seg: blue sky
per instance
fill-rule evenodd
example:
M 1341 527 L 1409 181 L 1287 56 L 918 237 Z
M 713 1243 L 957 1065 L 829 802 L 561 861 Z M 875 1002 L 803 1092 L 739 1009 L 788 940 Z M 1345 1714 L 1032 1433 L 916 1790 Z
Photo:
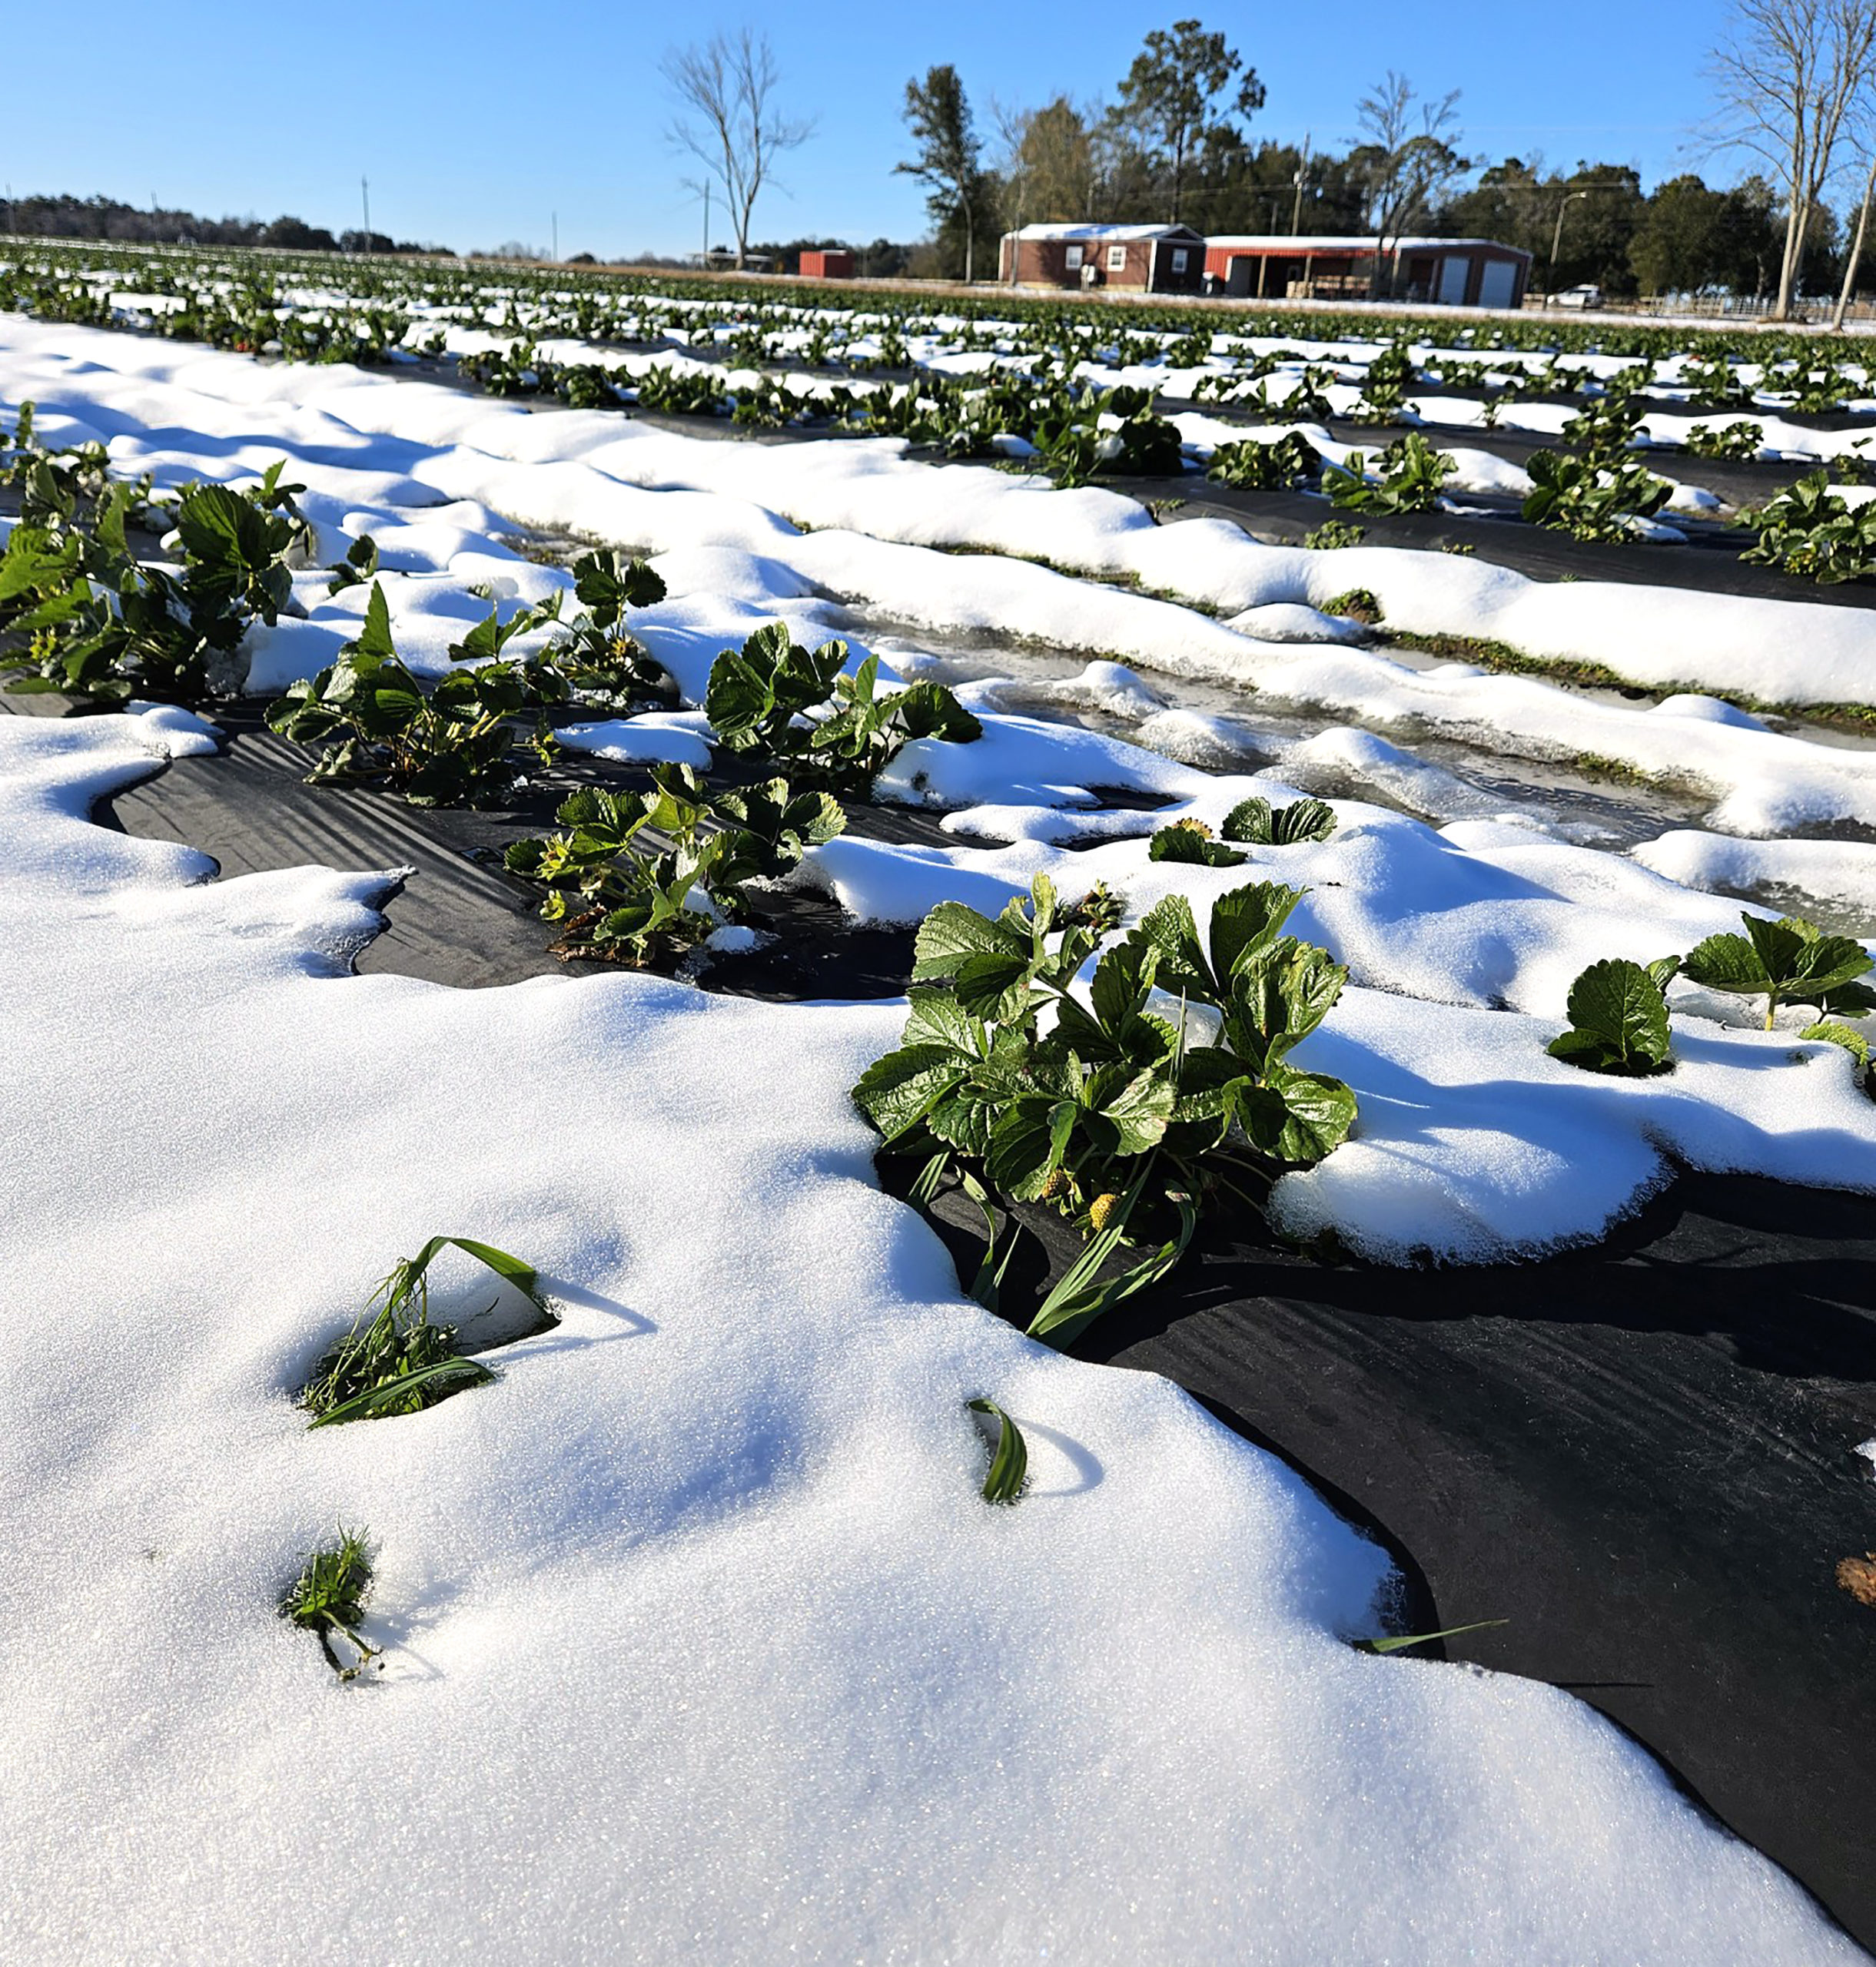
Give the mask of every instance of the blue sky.
M 657 65 L 668 47 L 748 22 L 767 29 L 782 71 L 786 106 L 820 118 L 816 137 L 785 164 L 786 195 L 768 194 L 755 214 L 758 235 L 915 238 L 925 227 L 920 188 L 891 169 L 907 150 L 901 114 L 905 80 L 938 61 L 954 63 L 987 130 L 991 96 L 1015 104 L 1111 95 L 1148 29 L 1195 11 L 1258 68 L 1269 94 L 1252 134 L 1343 145 L 1355 136 L 1355 99 L 1390 65 L 1433 95 L 1458 88 L 1466 148 L 1475 154 L 1635 163 L 1649 181 L 1693 166 L 1688 136 L 1707 108 L 1702 68 L 1720 0 L 1581 0 L 1568 9 L 1526 0 L 1450 0 L 1411 9 L 1393 0 L 1331 0 L 1306 8 L 1119 5 L 1113 0 L 908 8 L 883 0 L 832 0 L 763 11 L 465 0 L 346 15 L 217 0 L 177 0 L 174 5 L 68 4 L 8 8 L 7 111 L 0 121 L 0 179 L 18 193 L 62 191 L 267 218 L 285 211 L 336 230 L 358 223 L 360 174 L 369 174 L 375 228 L 469 249 L 517 238 L 546 247 L 555 211 L 562 252 L 689 251 L 701 242 L 702 213 L 662 134 L 673 112 Z

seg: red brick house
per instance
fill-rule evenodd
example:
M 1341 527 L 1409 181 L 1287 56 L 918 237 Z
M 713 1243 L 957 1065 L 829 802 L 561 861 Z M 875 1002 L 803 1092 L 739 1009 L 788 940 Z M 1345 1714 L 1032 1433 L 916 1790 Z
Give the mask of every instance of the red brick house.
M 1130 290 L 1194 294 L 1201 290 L 1206 244 L 1200 234 L 1185 225 L 1147 225 L 1035 224 L 1002 236 L 998 277 L 1006 284 L 1081 290 L 1104 287 Z

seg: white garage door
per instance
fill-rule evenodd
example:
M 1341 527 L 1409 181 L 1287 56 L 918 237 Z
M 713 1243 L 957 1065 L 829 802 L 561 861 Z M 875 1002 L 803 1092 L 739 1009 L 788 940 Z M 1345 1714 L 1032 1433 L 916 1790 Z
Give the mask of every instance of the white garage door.
M 1486 307 L 1509 307 L 1512 305 L 1516 271 L 1515 263 L 1507 260 L 1487 261 L 1483 267 L 1479 305 Z
M 1465 257 L 1448 257 L 1442 260 L 1437 298 L 1440 304 L 1461 305 L 1464 301 L 1470 263 Z

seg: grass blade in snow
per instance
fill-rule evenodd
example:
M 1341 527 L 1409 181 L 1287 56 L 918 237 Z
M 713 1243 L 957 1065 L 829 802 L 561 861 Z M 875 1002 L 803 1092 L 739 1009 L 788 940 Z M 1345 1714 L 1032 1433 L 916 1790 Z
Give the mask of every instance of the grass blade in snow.
M 999 1435 L 981 1493 L 984 1499 L 992 1503 L 1013 1504 L 1019 1498 L 1027 1479 L 1027 1449 L 1018 1426 L 1000 1406 L 984 1397 L 971 1398 L 967 1404 L 970 1411 L 994 1419 L 998 1424 Z

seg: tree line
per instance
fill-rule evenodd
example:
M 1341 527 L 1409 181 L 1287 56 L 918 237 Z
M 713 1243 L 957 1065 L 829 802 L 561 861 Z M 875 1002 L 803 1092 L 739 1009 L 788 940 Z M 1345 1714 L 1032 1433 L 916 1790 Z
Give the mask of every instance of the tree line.
M 1764 169 L 1722 187 L 1689 170 L 1646 191 L 1632 164 L 1582 160 L 1568 171 L 1513 156 L 1492 164 L 1464 154 L 1457 92 L 1426 97 L 1392 71 L 1352 105 L 1356 140 L 1343 146 L 1255 139 L 1247 124 L 1267 100 L 1263 84 L 1224 36 L 1192 18 L 1150 33 L 1110 102 L 1077 103 L 1063 95 L 1035 108 L 991 102 L 988 129 L 979 124 L 955 68 L 939 65 L 906 84 L 905 114 L 915 154 L 896 167 L 925 184 L 935 246 L 929 271 L 966 279 L 994 260 L 1001 234 L 1036 222 L 1185 223 L 1204 234 L 1426 234 L 1493 238 L 1532 254 L 1534 284 L 1548 290 L 1591 284 L 1613 296 L 1722 291 L 1774 298 L 1785 310 L 1798 294 L 1867 286 L 1854 246 L 1876 171 L 1876 0 L 1738 0 L 1712 64 L 1720 101 L 1703 148 L 1764 160 Z M 1853 152 L 1864 197 L 1836 209 L 1825 194 Z M 1780 104 L 1805 104 L 1798 129 Z

